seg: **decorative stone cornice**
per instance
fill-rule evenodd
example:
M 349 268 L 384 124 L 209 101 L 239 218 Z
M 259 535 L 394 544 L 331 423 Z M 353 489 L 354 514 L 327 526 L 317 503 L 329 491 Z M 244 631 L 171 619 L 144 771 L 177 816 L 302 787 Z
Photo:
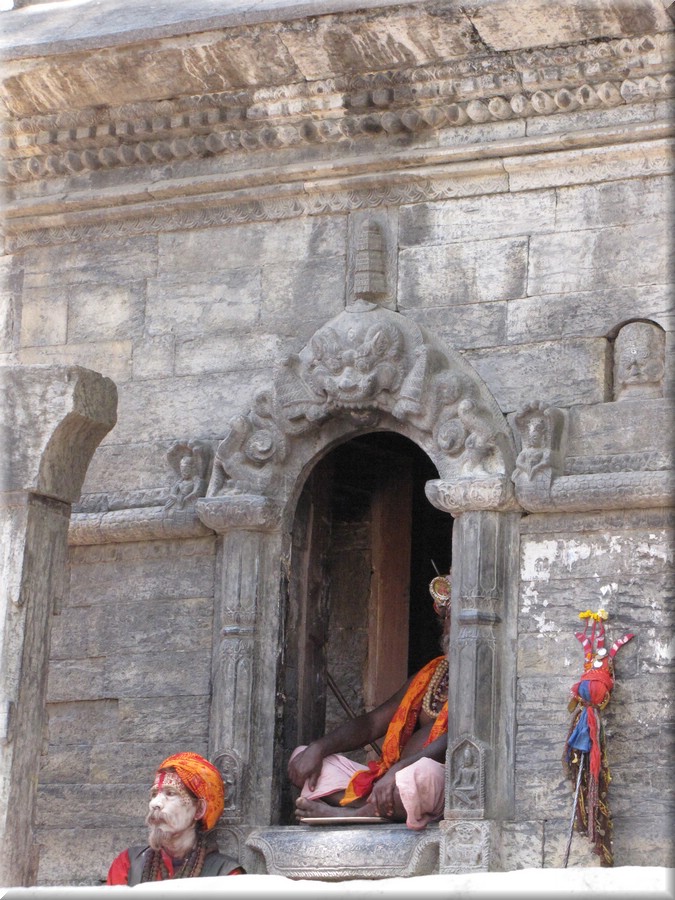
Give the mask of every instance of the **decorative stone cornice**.
M 113 108 L 100 106 L 14 119 L 4 124 L 8 178 L 16 182 L 76 176 L 89 172 L 172 163 L 260 151 L 295 150 L 313 146 L 350 143 L 357 139 L 397 138 L 471 125 L 644 103 L 672 96 L 675 91 L 675 76 L 669 72 L 669 35 L 657 34 L 634 39 L 594 42 L 542 52 L 482 53 L 442 65 L 431 65 L 302 83 L 295 82 L 266 88 L 219 92 L 127 104 Z
M 575 184 L 575 171 L 607 178 L 641 177 L 669 173 L 673 170 L 672 136 L 675 128 L 670 121 L 658 121 L 637 125 L 608 127 L 572 133 L 535 135 L 440 148 L 393 152 L 385 158 L 376 154 L 339 163 L 313 163 L 310 180 L 304 171 L 246 169 L 241 173 L 186 179 L 179 184 L 161 180 L 153 186 L 150 200 L 146 184 L 126 185 L 98 194 L 74 191 L 37 201 L 23 200 L 5 207 L 6 246 L 10 253 L 32 246 L 108 238 L 319 215 L 446 199 L 509 190 L 508 172 L 512 183 L 544 168 L 556 170 L 556 180 Z

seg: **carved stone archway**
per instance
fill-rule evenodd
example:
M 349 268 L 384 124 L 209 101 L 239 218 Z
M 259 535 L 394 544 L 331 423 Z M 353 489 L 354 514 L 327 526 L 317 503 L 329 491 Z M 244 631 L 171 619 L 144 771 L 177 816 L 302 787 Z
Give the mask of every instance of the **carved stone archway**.
M 278 696 L 277 669 L 283 655 L 280 624 L 288 570 L 289 535 L 296 503 L 308 471 L 334 446 L 364 431 L 391 430 L 412 440 L 429 456 L 441 477 L 426 484 L 428 500 L 457 519 L 453 533 L 453 626 L 451 672 L 456 710 L 451 730 L 451 743 L 461 736 L 480 747 L 486 798 L 480 810 L 470 810 L 470 820 L 503 818 L 512 804 L 512 749 L 504 723 L 513 713 L 514 663 L 503 651 L 516 632 L 510 596 L 509 561 L 517 556 L 517 506 L 511 477 L 516 457 L 512 432 L 486 386 L 461 356 L 403 315 L 360 298 L 316 331 L 303 350 L 282 361 L 270 386 L 255 395 L 250 410 L 234 418 L 217 449 L 207 496 L 196 503 L 201 521 L 221 535 L 215 617 L 210 752 L 212 759 L 237 760 L 239 791 L 226 810 L 221 840 L 239 853 L 252 825 L 271 825 L 275 822 L 274 786 L 283 774 L 274 769 L 274 743 L 284 697 Z M 454 809 L 449 794 L 445 818 L 465 819 L 465 808 Z M 442 850 L 440 869 L 456 868 L 450 851 Z

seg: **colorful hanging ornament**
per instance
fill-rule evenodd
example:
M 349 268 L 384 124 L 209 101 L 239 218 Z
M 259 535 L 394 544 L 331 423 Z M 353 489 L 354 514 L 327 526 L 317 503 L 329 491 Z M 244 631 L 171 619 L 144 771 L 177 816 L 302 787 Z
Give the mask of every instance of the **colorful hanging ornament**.
M 611 842 L 611 817 L 607 799 L 608 789 L 611 778 L 607 761 L 605 734 L 601 713 L 607 705 L 615 682 L 614 669 L 614 658 L 618 650 L 635 635 L 627 634 L 613 643 L 609 651 L 605 647 L 605 622 L 609 616 L 603 609 L 595 613 L 589 610 L 579 614 L 579 618 L 586 620 L 584 631 L 575 633 L 584 650 L 584 675 L 571 689 L 571 698 L 568 708 L 573 716 L 563 756 L 563 766 L 568 778 L 575 784 L 574 802 L 568 840 L 563 865 L 567 866 L 574 829 L 587 835 L 603 866 L 613 866 Z

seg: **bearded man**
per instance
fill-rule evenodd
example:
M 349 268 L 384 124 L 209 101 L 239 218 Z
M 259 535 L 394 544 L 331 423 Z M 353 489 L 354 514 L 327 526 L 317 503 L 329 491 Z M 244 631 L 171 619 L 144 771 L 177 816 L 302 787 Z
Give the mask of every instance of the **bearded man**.
M 118 855 L 110 866 L 107 879 L 107 885 L 134 885 L 143 882 L 182 878 L 246 874 L 237 861 L 220 853 L 212 831 L 224 809 L 225 787 L 219 771 L 207 760 L 195 753 L 185 752 L 168 757 L 158 767 L 150 794 L 149 807 L 146 823 L 149 827 L 148 843 L 128 848 Z
M 435 658 L 414 675 L 390 698 L 372 711 L 347 721 L 326 735 L 294 750 L 288 765 L 289 779 L 302 791 L 296 802 L 296 819 L 342 816 L 377 817 L 394 822 L 405 822 L 412 830 L 422 830 L 428 823 L 441 820 L 444 810 L 445 786 L 445 763 L 448 721 L 448 669 L 447 652 L 450 622 L 450 575 L 434 578 L 430 586 L 435 611 L 443 624 L 442 655 Z M 384 739 L 381 757 L 366 766 L 356 763 L 342 754 L 374 742 L 384 734 Z

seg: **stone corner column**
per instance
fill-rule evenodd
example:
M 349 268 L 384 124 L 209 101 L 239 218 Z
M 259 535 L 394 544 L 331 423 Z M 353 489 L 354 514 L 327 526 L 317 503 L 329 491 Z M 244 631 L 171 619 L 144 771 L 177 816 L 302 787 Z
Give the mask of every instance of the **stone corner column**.
M 505 475 L 427 482 L 426 492 L 433 505 L 454 515 L 452 566 L 452 616 L 449 650 L 449 717 L 445 813 L 441 824 L 440 873 L 499 870 L 501 825 L 513 816 L 515 772 L 515 657 L 519 560 L 518 523 L 521 514 L 509 478 Z
M 67 543 L 71 504 L 79 497 L 84 478 L 95 449 L 116 422 L 117 392 L 114 382 L 95 372 L 76 366 L 37 366 L 0 369 L 0 832 L 4 835 L 0 852 L 0 885 L 23 886 L 36 882 L 38 857 L 33 835 L 33 826 L 44 721 L 52 610 L 67 588 Z
M 202 522 L 218 534 L 218 547 L 214 618 L 212 668 L 212 696 L 209 730 L 209 757 L 222 773 L 228 789 L 225 808 L 218 827 L 220 849 L 241 859 L 248 871 L 255 871 L 256 859 L 246 840 L 252 828 L 273 821 L 274 746 L 278 704 L 277 679 L 280 604 L 279 595 L 282 572 L 282 526 L 283 500 L 252 493 L 233 493 L 203 498 L 197 502 L 197 512 Z

